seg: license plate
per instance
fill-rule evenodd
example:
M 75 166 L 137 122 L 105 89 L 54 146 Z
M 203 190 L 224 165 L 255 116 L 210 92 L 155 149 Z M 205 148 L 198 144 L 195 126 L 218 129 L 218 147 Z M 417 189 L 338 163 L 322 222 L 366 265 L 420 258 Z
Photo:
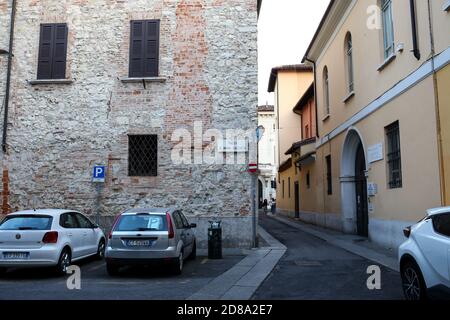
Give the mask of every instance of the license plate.
M 127 242 L 127 246 L 134 247 L 148 247 L 152 246 L 153 242 L 150 240 L 128 240 Z
M 25 252 L 10 252 L 6 253 L 3 253 L 4 259 L 9 260 L 24 260 L 28 259 L 29 253 Z

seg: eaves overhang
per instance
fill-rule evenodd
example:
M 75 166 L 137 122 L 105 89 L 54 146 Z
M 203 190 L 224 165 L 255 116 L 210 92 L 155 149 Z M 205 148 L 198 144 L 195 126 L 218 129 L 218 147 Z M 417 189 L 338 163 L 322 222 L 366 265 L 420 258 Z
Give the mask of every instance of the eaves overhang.
M 321 21 L 318 28 L 315 33 L 311 42 L 302 60 L 303 63 L 308 60 L 317 61 L 320 55 L 337 28 L 344 17 L 347 10 L 354 1 L 355 0 L 331 0 Z

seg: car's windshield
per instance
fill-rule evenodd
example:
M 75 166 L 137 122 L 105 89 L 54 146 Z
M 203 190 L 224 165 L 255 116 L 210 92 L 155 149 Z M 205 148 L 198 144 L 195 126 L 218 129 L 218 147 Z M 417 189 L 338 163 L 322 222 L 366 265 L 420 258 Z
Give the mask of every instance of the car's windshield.
M 53 218 L 50 216 L 23 215 L 22 215 L 20 216 L 7 216 L 0 224 L 0 230 L 50 230 L 51 228 Z
M 115 231 L 167 231 L 166 222 L 166 215 L 123 215 L 116 226 Z

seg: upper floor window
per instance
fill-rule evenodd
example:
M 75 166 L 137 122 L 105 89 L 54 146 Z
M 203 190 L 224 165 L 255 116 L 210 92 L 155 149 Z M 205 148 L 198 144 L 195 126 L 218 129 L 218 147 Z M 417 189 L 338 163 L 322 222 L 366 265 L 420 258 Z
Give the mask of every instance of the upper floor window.
M 402 187 L 402 173 L 401 158 L 400 139 L 399 122 L 397 121 L 390 125 L 385 128 L 387 141 L 387 154 L 388 168 L 389 188 L 393 189 Z
M 160 20 L 136 20 L 131 22 L 130 48 L 129 67 L 129 77 L 133 78 L 148 77 L 157 77 L 159 74 L 159 47 L 160 25 Z
M 328 68 L 325 66 L 323 73 L 323 78 L 324 98 L 324 110 L 325 116 L 329 115 L 330 113 L 330 100 L 329 83 L 329 79 Z
M 40 31 L 40 37 L 38 61 L 37 80 L 59 79 L 65 79 L 66 73 L 67 39 L 68 31 L 67 24 L 61 23 L 55 24 L 41 24 Z
M 354 91 L 354 75 L 353 68 L 354 70 L 353 61 L 353 54 L 352 37 L 351 33 L 348 33 L 346 37 L 345 44 L 346 63 L 347 73 L 347 78 L 348 92 L 350 93 Z
M 392 0 L 381 0 L 381 8 L 383 28 L 383 32 L 384 54 L 384 58 L 387 59 L 394 54 L 394 30 L 393 25 L 392 4 Z

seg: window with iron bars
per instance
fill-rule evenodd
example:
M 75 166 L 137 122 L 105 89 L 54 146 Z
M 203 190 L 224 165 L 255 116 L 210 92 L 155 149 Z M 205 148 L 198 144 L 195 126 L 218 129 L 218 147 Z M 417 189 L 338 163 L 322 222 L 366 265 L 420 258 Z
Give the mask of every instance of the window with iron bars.
M 387 154 L 389 186 L 389 189 L 402 188 L 402 177 L 401 158 L 400 139 L 399 122 L 397 121 L 390 125 L 385 128 L 387 141 Z
M 134 177 L 138 177 L 157 176 L 158 158 L 158 140 L 157 135 L 129 135 L 129 144 L 128 167 L 128 175 Z

